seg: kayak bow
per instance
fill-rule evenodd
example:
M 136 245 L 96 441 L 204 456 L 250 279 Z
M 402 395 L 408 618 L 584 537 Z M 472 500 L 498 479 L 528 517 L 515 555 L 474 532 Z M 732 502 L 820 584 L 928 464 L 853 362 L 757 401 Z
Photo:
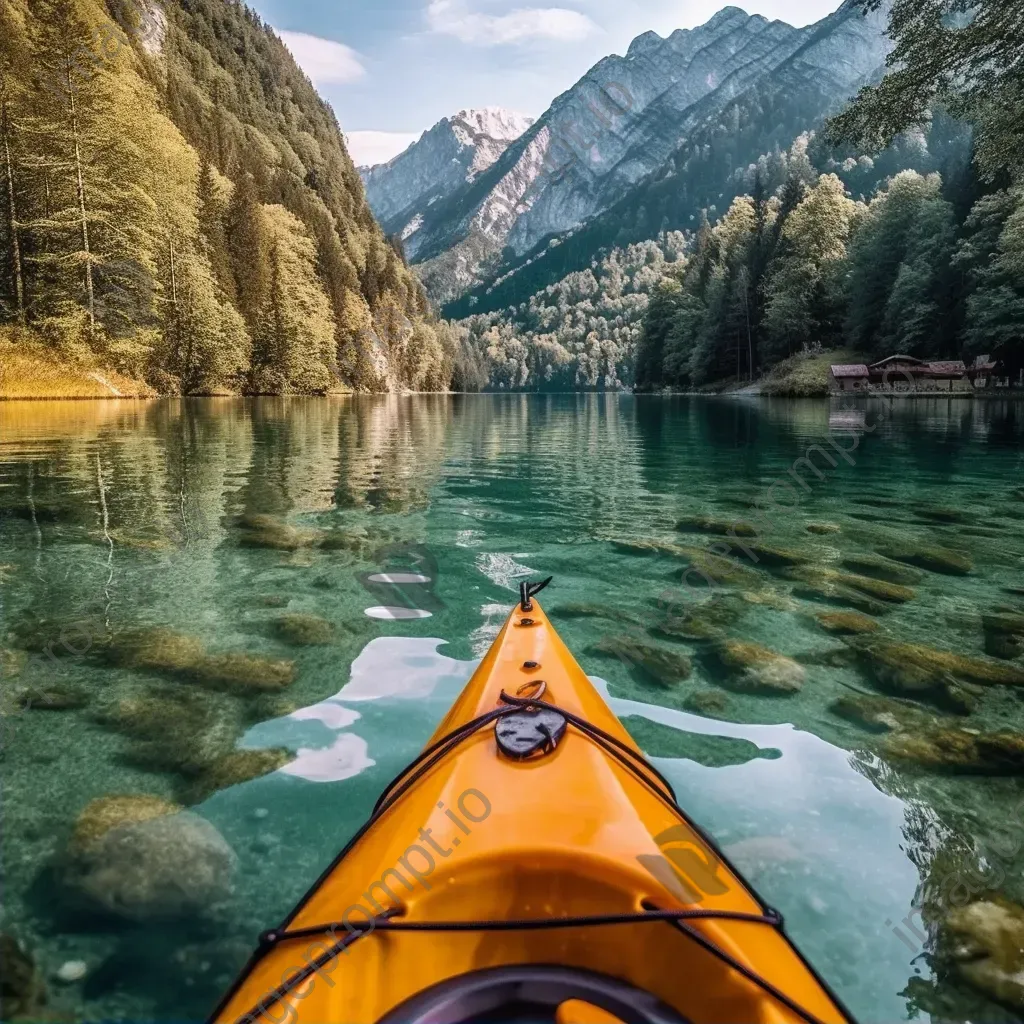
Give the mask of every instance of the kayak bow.
M 839 1024 L 852 1018 L 787 938 L 779 915 L 760 901 L 707 835 L 678 806 L 669 784 L 649 765 L 557 634 L 527 587 L 521 601 L 421 756 L 386 789 L 372 816 L 280 927 L 264 934 L 258 949 L 210 1021 L 288 1024 L 417 1024 L 490 1020 L 723 1024 L 803 1022 Z

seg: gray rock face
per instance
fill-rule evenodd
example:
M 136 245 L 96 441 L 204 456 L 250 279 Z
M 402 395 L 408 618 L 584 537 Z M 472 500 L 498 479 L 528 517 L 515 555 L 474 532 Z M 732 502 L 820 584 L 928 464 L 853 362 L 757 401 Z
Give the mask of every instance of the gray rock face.
M 613 55 L 601 60 L 577 84 L 557 98 L 545 114 L 505 149 L 490 166 L 453 191 L 447 176 L 436 200 L 416 209 L 415 231 L 407 238 L 408 251 L 435 301 L 448 302 L 474 287 L 499 277 L 507 263 L 536 249 L 545 239 L 565 235 L 610 208 L 662 169 L 693 133 L 720 118 L 730 103 L 749 90 L 770 83 L 777 92 L 812 86 L 823 110 L 840 106 L 860 85 L 877 75 L 892 44 L 885 36 L 886 8 L 867 17 L 846 3 L 836 13 L 802 30 L 727 6 L 699 28 L 675 31 L 666 39 L 650 31 L 634 39 L 625 57 Z M 392 213 L 413 190 L 424 195 L 432 190 L 426 179 L 397 198 L 393 178 L 377 177 L 370 194 L 370 204 L 389 232 L 408 230 L 411 207 Z
M 236 856 L 216 828 L 205 819 L 191 812 L 180 812 L 112 828 L 90 842 L 79 844 L 70 849 L 62 878 L 69 891 L 86 905 L 132 921 L 146 922 L 188 917 L 213 911 L 231 895 Z
M 501 108 L 465 109 L 437 123 L 410 147 L 387 163 L 359 169 L 366 188 L 368 200 L 376 218 L 387 225 L 388 232 L 402 235 L 411 254 L 418 246 L 416 233 L 430 207 L 471 183 L 497 160 L 507 147 L 533 124 L 533 119 Z

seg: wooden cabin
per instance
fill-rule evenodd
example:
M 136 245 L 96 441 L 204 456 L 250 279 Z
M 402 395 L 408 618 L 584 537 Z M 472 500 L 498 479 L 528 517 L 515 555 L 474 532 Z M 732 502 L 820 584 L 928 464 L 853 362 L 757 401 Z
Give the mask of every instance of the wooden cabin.
M 866 364 L 832 364 L 829 370 L 829 390 L 846 392 L 866 389 L 869 381 L 869 371 Z

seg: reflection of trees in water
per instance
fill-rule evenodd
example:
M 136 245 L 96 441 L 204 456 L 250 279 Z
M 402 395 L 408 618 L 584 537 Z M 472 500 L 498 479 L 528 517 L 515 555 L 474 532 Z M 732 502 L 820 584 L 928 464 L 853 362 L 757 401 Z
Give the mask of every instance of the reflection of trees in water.
M 445 396 L 408 396 L 382 395 L 353 398 L 345 401 L 333 427 L 337 449 L 333 495 L 339 508 L 368 508 L 376 511 L 405 513 L 427 507 L 430 489 L 436 481 L 445 456 L 446 436 L 453 417 L 452 402 Z
M 954 934 L 946 923 L 951 913 L 983 899 L 1007 899 L 1016 904 L 1024 903 L 1024 794 L 1014 778 L 942 779 L 907 772 L 863 751 L 851 755 L 850 763 L 884 793 L 899 799 L 904 803 L 904 852 L 921 877 L 907 916 L 894 915 L 887 925 L 906 948 L 908 963 L 914 965 L 903 994 L 910 1019 L 924 1012 L 946 1021 L 977 1019 L 983 994 L 967 983 L 958 966 L 970 960 L 970 950 L 963 946 L 963 936 Z M 984 1019 L 1007 1020 L 1005 1012 L 984 1001 L 990 1010 Z
M 469 499 L 478 498 L 490 513 L 506 506 L 516 517 L 533 516 L 531 534 L 555 527 L 564 541 L 566 521 L 575 519 L 581 536 L 635 531 L 639 513 L 658 515 L 659 500 L 649 493 L 641 477 L 641 451 L 631 397 L 616 394 L 460 396 L 453 403 L 454 419 L 449 446 L 450 463 L 446 472 L 447 488 Z M 470 465 L 474 468 L 460 477 L 458 466 Z

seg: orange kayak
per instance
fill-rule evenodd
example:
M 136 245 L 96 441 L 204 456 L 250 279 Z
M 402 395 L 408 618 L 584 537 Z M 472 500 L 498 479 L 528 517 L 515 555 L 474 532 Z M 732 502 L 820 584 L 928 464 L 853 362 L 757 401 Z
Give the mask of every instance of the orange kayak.
M 372 816 L 282 924 L 262 935 L 259 947 L 210 1020 L 222 1022 L 337 1024 L 457 1024 L 464 1021 L 521 1021 L 733 1024 L 852 1021 L 851 1016 L 787 938 L 780 916 L 760 900 L 704 832 L 680 809 L 669 785 L 646 761 L 557 634 L 525 583 L 521 598 L 492 647 L 418 759 L 387 787 Z

